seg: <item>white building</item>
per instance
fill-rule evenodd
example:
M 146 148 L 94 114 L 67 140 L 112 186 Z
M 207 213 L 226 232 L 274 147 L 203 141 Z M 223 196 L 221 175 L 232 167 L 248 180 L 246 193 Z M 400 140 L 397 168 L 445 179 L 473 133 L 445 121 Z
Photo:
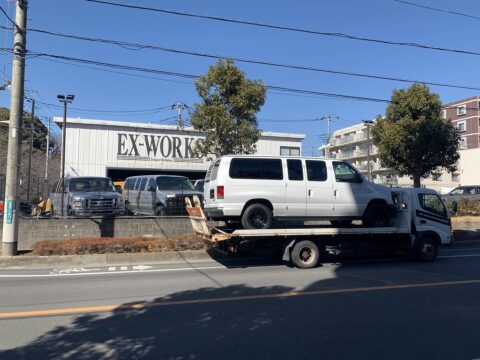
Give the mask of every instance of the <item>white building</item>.
M 192 153 L 195 142 L 205 137 L 191 127 L 178 130 L 176 126 L 126 122 L 67 118 L 66 136 L 65 176 L 108 176 L 115 180 L 122 180 L 129 176 L 143 174 L 168 174 L 185 175 L 192 179 L 202 178 L 209 166 L 209 162 L 204 158 L 195 157 Z M 263 132 L 257 144 L 257 155 L 301 155 L 301 143 L 306 135 L 298 134 Z M 62 128 L 63 118 L 56 116 L 53 120 Z
M 368 163 L 367 148 L 370 142 L 370 163 L 371 177 L 374 182 L 387 185 L 402 186 L 412 186 L 414 181 L 410 177 L 397 174 L 392 170 L 381 167 L 377 149 L 367 138 L 367 129 L 365 124 L 362 123 L 335 131 L 332 135 L 330 144 L 325 146 L 328 156 L 332 158 L 343 159 L 348 161 L 354 165 L 358 170 L 367 175 Z M 434 189 L 440 192 L 444 193 L 453 188 L 462 185 L 480 185 L 480 169 L 476 166 L 480 157 L 480 148 L 459 150 L 460 158 L 457 164 L 457 171 L 453 174 L 445 171 L 438 177 L 423 179 L 421 181 L 422 186 Z

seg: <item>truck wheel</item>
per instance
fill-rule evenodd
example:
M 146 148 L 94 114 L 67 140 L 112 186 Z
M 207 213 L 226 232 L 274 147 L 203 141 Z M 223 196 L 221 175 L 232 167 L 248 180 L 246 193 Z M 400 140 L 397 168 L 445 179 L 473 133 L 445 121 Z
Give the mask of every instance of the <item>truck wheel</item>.
M 351 225 L 352 223 L 352 221 L 350 220 L 331 220 L 330 222 L 333 227 L 347 227 Z
M 268 207 L 264 205 L 259 203 L 255 203 L 248 206 L 242 215 L 241 222 L 244 229 L 267 229 L 271 227 L 273 217 L 272 213 Z
M 362 222 L 364 226 L 371 227 L 389 227 L 390 217 L 389 210 L 384 205 L 378 204 L 373 204 L 368 206 L 363 216 Z
M 438 244 L 436 240 L 430 236 L 427 235 L 419 239 L 417 242 L 415 250 L 415 256 L 418 260 L 426 262 L 430 262 L 435 260 L 437 256 L 438 252 Z
M 166 215 L 166 208 L 162 206 L 157 206 L 155 210 L 155 214 L 156 216 L 165 217 Z
M 296 243 L 293 248 L 291 254 L 291 259 L 294 265 L 298 267 L 303 269 L 312 268 L 316 266 L 318 262 L 319 258 L 319 250 L 316 244 L 311 241 L 305 240 Z

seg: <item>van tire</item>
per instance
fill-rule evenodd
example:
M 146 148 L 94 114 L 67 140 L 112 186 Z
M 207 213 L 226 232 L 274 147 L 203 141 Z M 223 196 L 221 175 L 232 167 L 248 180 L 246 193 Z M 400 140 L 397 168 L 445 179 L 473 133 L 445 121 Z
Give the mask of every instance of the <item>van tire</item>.
M 367 207 L 363 216 L 362 221 L 363 225 L 369 227 L 388 227 L 390 222 L 390 214 L 388 209 L 385 205 L 377 204 L 372 204 Z
M 319 250 L 317 245 L 313 242 L 308 240 L 304 240 L 296 243 L 293 247 L 291 254 L 291 261 L 296 267 L 304 269 L 313 268 L 317 266 L 320 256 Z
M 166 208 L 163 206 L 157 206 L 155 210 L 155 214 L 156 216 L 165 217 L 166 215 Z
M 244 229 L 269 229 L 272 224 L 273 216 L 271 211 L 268 207 L 263 204 L 255 203 L 248 206 L 245 210 L 242 216 L 241 221 L 242 225 Z
M 415 247 L 415 258 L 420 261 L 426 262 L 430 262 L 435 260 L 437 256 L 438 252 L 438 242 L 432 236 L 426 235 L 418 240 Z

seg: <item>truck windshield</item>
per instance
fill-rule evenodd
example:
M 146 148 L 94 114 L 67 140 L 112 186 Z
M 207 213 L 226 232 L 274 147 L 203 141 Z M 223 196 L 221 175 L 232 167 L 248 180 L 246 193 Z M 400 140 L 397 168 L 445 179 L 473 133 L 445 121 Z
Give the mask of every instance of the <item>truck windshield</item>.
M 163 177 L 158 177 L 157 180 L 157 185 L 159 190 L 195 190 L 192 184 L 188 178 L 178 177 L 170 177 L 167 176 Z
M 80 179 L 74 179 L 70 180 L 69 188 L 71 192 L 114 192 L 116 191 L 110 179 L 98 178 L 82 178 Z

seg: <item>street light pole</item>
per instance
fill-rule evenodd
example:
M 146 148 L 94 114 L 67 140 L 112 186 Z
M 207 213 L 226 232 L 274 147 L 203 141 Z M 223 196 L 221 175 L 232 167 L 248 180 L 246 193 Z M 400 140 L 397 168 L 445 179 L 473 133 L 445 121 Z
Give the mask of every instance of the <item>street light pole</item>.
M 48 182 L 48 165 L 49 155 L 50 137 L 50 118 L 48 118 L 48 126 L 46 144 L 46 151 L 45 170 L 45 184 L 49 183 Z
M 365 124 L 367 131 L 367 176 L 369 181 L 371 181 L 371 175 L 370 156 L 370 128 L 373 123 L 373 121 L 371 120 L 363 120 L 364 125 Z
M 62 184 L 61 205 L 61 216 L 64 216 L 64 203 L 65 181 L 65 159 L 66 137 L 66 130 L 67 108 L 67 104 L 72 102 L 74 99 L 74 95 L 57 95 L 57 99 L 64 104 L 64 112 L 62 130 L 62 140 L 61 163 L 61 180 Z
M 16 0 L 16 11 L 14 29 L 14 37 L 12 71 L 12 86 L 10 108 L 7 163 L 6 174 L 5 205 L 5 212 L 3 222 L 2 256 L 10 256 L 17 255 L 18 237 L 19 191 L 19 180 L 21 153 L 22 127 L 24 88 L 25 56 L 26 48 L 26 36 L 27 14 L 28 0 Z
M 324 152 L 324 156 L 327 157 L 329 156 L 328 147 L 329 147 L 330 139 L 330 123 L 332 119 L 339 119 L 339 117 L 335 115 L 327 115 L 329 116 L 324 116 L 319 119 L 323 120 L 327 120 L 327 137 L 326 144 Z

